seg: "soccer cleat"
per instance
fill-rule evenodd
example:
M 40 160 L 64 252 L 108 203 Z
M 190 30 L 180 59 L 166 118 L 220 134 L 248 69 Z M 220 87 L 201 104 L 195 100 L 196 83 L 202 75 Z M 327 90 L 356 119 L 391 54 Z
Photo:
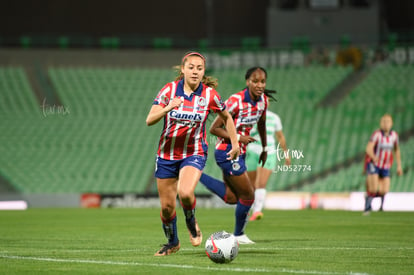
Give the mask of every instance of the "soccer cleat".
M 254 212 L 250 218 L 249 217 L 249 221 L 253 221 L 262 219 L 264 214 L 261 212 Z
M 248 238 L 246 234 L 242 234 L 244 235 L 235 236 L 235 237 L 239 243 L 240 244 L 255 244 L 255 242 L 254 242 Z
M 186 222 L 189 233 L 190 241 L 193 246 L 199 246 L 202 242 L 202 234 L 197 222 L 194 217 L 194 223 L 188 222 L 187 223 Z
M 177 245 L 166 243 L 168 244 L 164 244 L 162 248 L 156 253 L 155 252 L 154 256 L 166 256 L 172 254 L 172 253 L 176 253 L 180 248 L 180 243 L 176 244 Z
M 362 215 L 365 216 L 369 216 L 371 213 L 371 211 L 369 210 L 365 210 L 367 211 L 364 211 Z

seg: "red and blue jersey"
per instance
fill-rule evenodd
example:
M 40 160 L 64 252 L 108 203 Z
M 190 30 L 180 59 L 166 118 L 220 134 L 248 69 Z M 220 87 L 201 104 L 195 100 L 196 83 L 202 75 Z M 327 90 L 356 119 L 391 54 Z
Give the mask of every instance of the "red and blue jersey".
M 399 145 L 399 140 L 397 132 L 391 130 L 387 136 L 382 130 L 376 130 L 371 136 L 370 141 L 374 143 L 374 154 L 378 159 L 378 163 L 375 163 L 376 166 L 381 169 L 390 169 L 392 165 L 393 161 L 393 150 Z
M 174 98 L 179 97 L 183 99 L 183 103 L 179 107 L 172 110 L 164 117 L 163 129 L 160 138 L 157 154 L 160 158 L 171 160 L 179 160 L 191 156 L 197 155 L 204 156 L 207 152 L 208 148 L 208 144 L 206 140 L 206 132 L 205 128 L 207 119 L 210 112 L 220 112 L 225 110 L 225 106 L 216 90 L 202 83 L 199 86 L 189 97 L 184 92 L 184 80 L 167 83 L 160 91 L 152 104 L 164 107 Z
M 268 104 L 268 99 L 266 95 L 261 95 L 259 99 L 255 102 L 250 96 L 249 91 L 247 88 L 229 97 L 229 99 L 225 102 L 227 110 L 231 115 L 234 121 L 237 133 L 241 135 L 249 135 L 252 128 L 259 120 L 263 116 L 265 116 Z M 231 147 L 231 143 L 230 143 L 224 139 L 219 137 L 216 146 L 216 150 L 223 150 L 228 151 Z M 240 153 L 245 155 L 246 151 L 246 145 L 240 142 Z

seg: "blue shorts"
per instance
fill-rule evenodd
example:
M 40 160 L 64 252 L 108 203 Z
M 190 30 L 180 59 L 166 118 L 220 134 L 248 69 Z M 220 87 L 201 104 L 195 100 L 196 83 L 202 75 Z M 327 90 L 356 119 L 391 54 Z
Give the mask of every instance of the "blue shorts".
M 170 178 L 178 178 L 180 169 L 186 166 L 192 166 L 202 171 L 206 165 L 207 156 L 200 156 L 196 155 L 194 156 L 190 156 L 186 158 L 179 160 L 169 160 L 163 159 L 157 156 L 156 161 L 156 166 L 154 176 L 161 179 Z
M 366 166 L 366 171 L 368 175 L 371 174 L 379 174 L 377 175 L 381 178 L 390 177 L 390 169 L 383 169 L 379 168 L 374 164 L 372 162 L 368 162 Z
M 245 154 L 241 155 L 235 160 L 227 160 L 228 156 L 226 151 L 222 150 L 215 150 L 215 156 L 216 162 L 226 176 L 230 175 L 234 175 L 237 176 L 242 174 L 246 171 L 245 158 Z

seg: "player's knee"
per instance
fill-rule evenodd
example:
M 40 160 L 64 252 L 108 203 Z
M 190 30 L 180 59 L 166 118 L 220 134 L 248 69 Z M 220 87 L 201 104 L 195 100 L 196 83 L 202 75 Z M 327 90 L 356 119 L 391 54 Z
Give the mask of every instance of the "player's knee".
M 255 196 L 254 195 L 254 189 L 252 188 L 246 188 L 242 190 L 241 191 L 239 194 L 239 198 L 245 200 L 254 200 Z
M 226 193 L 225 200 L 226 203 L 229 204 L 236 204 L 238 200 L 237 196 L 232 192 L 228 189 Z
M 169 205 L 167 206 L 165 206 L 161 208 L 161 214 L 163 218 L 167 219 L 171 218 L 174 212 L 174 207 L 173 207 Z
M 187 190 L 179 190 L 178 194 L 180 199 L 181 203 L 186 205 L 190 203 L 194 200 L 194 194 L 191 192 Z

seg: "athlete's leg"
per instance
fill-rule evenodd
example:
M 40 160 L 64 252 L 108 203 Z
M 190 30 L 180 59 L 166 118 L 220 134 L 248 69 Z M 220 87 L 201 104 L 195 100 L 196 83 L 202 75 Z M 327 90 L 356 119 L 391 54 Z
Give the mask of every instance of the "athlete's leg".
M 214 178 L 207 175 L 203 173 L 200 178 L 200 182 L 208 189 L 212 192 L 217 195 L 225 202 L 229 204 L 235 204 L 237 201 L 236 195 L 234 193 L 225 182 Z M 216 161 L 218 165 L 223 171 L 223 175 L 230 173 L 232 168 L 232 161 L 227 160 L 227 155 L 225 151 L 217 150 L 216 149 L 215 154 Z
M 242 174 L 237 176 L 233 175 L 229 176 L 226 176 L 226 181 L 234 192 L 235 192 L 238 198 L 235 214 L 236 221 L 234 233 L 235 236 L 240 236 L 244 234 L 245 227 L 247 223 L 247 216 L 250 209 L 254 201 L 254 191 L 248 177 L 247 172 L 245 172 Z
M 257 169 L 259 160 L 259 155 L 252 151 L 251 152 L 248 148 L 245 159 L 245 163 L 247 171 L 248 176 L 251 184 L 252 184 L 254 188 L 256 188 L 255 185 L 257 173 Z
M 379 178 L 379 189 L 378 193 L 381 199 L 381 202 L 380 211 L 383 211 L 383 207 L 385 198 L 385 195 L 389 192 L 390 186 L 390 177 L 386 177 L 382 178 Z
M 257 174 L 258 174 L 255 185 L 256 189 L 262 188 L 266 188 L 267 183 L 273 171 L 262 167 L 258 167 L 257 170 Z
M 181 205 L 182 205 L 186 220 L 186 224 L 190 234 L 190 240 L 193 246 L 197 246 L 201 244 L 202 240 L 202 235 L 195 217 L 196 198 L 194 192 L 197 184 L 200 178 L 202 171 L 192 166 L 185 166 L 180 169 L 178 184 L 177 190 Z
M 180 247 L 179 242 L 176 223 L 176 214 L 175 207 L 176 209 L 177 182 L 177 178 L 171 178 L 163 179 L 157 178 L 157 184 L 158 192 L 160 200 L 161 208 L 161 212 L 160 214 L 162 222 L 162 226 L 164 233 L 168 240 L 168 243 L 164 245 L 165 246 L 154 255 L 156 256 L 163 256 L 168 255 L 177 251 Z
M 249 179 L 250 183 L 252 184 L 254 188 L 256 188 L 255 184 L 257 175 L 257 170 L 252 170 L 254 171 L 247 171 L 247 172 Z
M 372 201 L 375 197 L 378 189 L 378 178 L 379 180 L 378 174 L 368 174 L 367 177 L 367 192 L 365 206 L 365 210 L 364 208 L 365 213 L 369 213 L 370 210 L 371 212 L 371 207 Z
M 226 203 L 230 204 L 234 204 L 238 201 L 236 196 L 228 186 L 222 181 L 214 178 L 210 176 L 203 173 L 200 178 L 200 182 L 208 189 L 219 197 Z
M 273 171 L 262 167 L 258 167 L 257 170 L 257 176 L 255 184 L 256 189 L 255 190 L 255 200 L 254 204 L 252 208 L 253 214 L 251 218 L 251 220 L 261 219 L 263 215 L 262 212 L 264 205 L 266 194 L 266 186 L 269 179 Z
M 194 191 L 202 173 L 202 171 L 192 166 L 183 166 L 180 170 L 177 189 L 180 200 L 183 205 L 190 207 L 194 204 L 195 200 L 195 196 Z

